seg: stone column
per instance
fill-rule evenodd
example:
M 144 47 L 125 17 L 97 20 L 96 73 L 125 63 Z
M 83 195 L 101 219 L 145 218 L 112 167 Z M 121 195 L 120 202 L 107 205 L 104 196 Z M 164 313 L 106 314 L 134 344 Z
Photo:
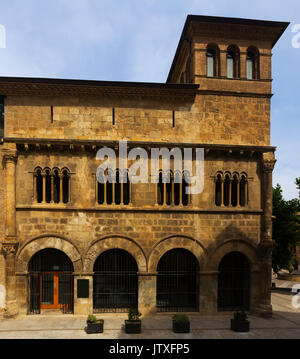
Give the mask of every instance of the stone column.
M 207 314 L 217 314 L 217 307 L 218 285 L 218 277 L 219 271 L 201 271 L 199 274 L 199 312 Z
M 16 298 L 16 286 L 15 263 L 15 257 L 18 246 L 15 240 L 14 242 L 8 242 L 2 243 L 2 249 L 5 259 L 5 265 L 6 273 L 5 277 L 6 287 L 6 306 L 5 310 L 4 317 L 9 318 L 13 317 L 18 314 L 18 308 Z
M 16 186 L 15 182 L 16 174 L 16 168 L 17 156 L 16 152 L 8 152 L 4 154 L 4 160 L 6 171 L 6 237 L 11 238 L 11 237 L 16 238 L 16 214 L 15 210 L 16 200 Z
M 156 312 L 156 287 L 157 273 L 138 272 L 138 308 L 140 312 L 141 312 L 143 316 Z
M 5 274 L 6 296 L 6 304 L 5 317 L 14 317 L 18 312 L 16 298 L 16 288 L 15 265 L 15 257 L 18 246 L 16 235 L 16 212 L 15 208 L 16 204 L 16 186 L 15 182 L 16 176 L 16 172 L 17 152 L 14 150 L 9 150 L 3 155 L 6 171 L 6 207 L 5 236 L 4 240 L 2 243 L 2 249 L 5 259 L 5 268 L 6 276 Z
M 83 273 L 75 272 L 73 273 L 74 279 L 74 314 L 77 315 L 86 315 L 86 316 L 92 313 L 93 313 L 93 273 Z M 76 281 L 79 279 L 85 279 L 89 281 L 89 297 L 87 298 L 78 298 L 77 295 L 78 292 L 77 287 L 78 282 Z
M 271 256 L 273 244 L 272 235 L 272 200 L 273 196 L 272 181 L 272 172 L 274 168 L 276 160 L 275 160 L 273 151 L 267 153 L 263 153 L 262 164 L 262 171 L 263 175 L 262 184 L 262 200 L 263 206 L 262 225 L 261 240 L 258 248 L 258 252 L 260 260 L 260 264 L 262 271 L 262 277 L 260 281 L 261 285 L 261 298 L 258 310 L 261 315 L 268 317 L 272 315 L 271 296 L 271 285 L 272 263 L 272 258 Z

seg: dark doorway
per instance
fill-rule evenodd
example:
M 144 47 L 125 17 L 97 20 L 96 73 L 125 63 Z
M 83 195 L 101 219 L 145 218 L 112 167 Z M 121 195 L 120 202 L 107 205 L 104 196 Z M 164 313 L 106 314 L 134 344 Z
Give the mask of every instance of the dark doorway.
M 218 310 L 222 311 L 249 310 L 250 284 L 250 267 L 249 262 L 245 255 L 238 252 L 231 252 L 224 257 L 220 263 L 219 267 L 218 290 Z
M 50 248 L 39 251 L 31 258 L 28 269 L 29 271 L 29 286 L 30 290 L 29 307 L 29 313 L 34 314 L 39 314 L 42 309 L 61 309 L 63 313 L 73 313 L 73 264 L 66 254 L 54 248 Z
M 111 249 L 101 254 L 97 259 L 94 265 L 93 292 L 93 304 L 94 312 L 127 312 L 131 308 L 138 308 L 138 279 L 137 275 L 138 269 L 135 259 L 126 251 L 121 249 Z
M 157 282 L 157 311 L 162 312 L 175 311 L 173 312 L 194 311 L 198 311 L 198 299 L 199 295 L 198 284 L 198 265 L 197 260 L 194 255 L 185 249 L 172 249 L 163 255 L 158 264 L 157 271 L 158 271 Z

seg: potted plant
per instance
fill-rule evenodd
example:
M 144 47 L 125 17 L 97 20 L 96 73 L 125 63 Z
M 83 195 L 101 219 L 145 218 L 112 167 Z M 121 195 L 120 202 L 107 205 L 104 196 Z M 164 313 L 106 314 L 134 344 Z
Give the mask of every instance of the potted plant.
M 184 314 L 177 314 L 173 316 L 172 321 L 172 326 L 173 332 L 178 333 L 189 333 L 190 331 L 190 322 L 188 317 Z
M 134 308 L 130 308 L 128 315 L 128 320 L 125 320 L 125 332 L 129 334 L 136 334 L 141 333 L 141 320 L 138 318 L 142 315 L 141 314 L 138 310 Z
M 87 319 L 87 323 L 86 332 L 88 334 L 103 333 L 103 329 L 104 321 L 103 319 L 98 319 L 93 315 L 89 315 Z
M 250 324 L 248 320 L 247 319 L 247 313 L 244 311 L 238 311 L 234 312 L 234 317 L 235 318 L 231 319 L 231 330 L 238 332 L 248 332 L 249 330 Z

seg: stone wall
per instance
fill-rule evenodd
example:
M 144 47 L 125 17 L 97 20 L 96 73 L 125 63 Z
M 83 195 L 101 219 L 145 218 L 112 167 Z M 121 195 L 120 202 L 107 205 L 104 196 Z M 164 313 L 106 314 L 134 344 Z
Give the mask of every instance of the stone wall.
M 137 101 L 133 100 L 115 101 L 101 98 L 93 99 L 88 99 L 72 97 L 48 98 L 36 98 L 11 96 L 6 99 L 6 118 L 5 137 L 10 138 L 29 138 L 71 140 L 102 140 L 117 141 L 121 140 L 149 142 L 198 143 L 221 144 L 250 145 L 270 145 L 270 99 L 258 97 L 225 96 L 204 94 L 199 94 L 191 107 L 188 105 L 180 107 L 171 104 L 166 101 Z M 112 108 L 115 108 L 115 126 L 112 121 Z M 53 105 L 53 123 L 51 119 L 50 105 Z M 173 127 L 173 110 L 175 110 L 175 127 Z

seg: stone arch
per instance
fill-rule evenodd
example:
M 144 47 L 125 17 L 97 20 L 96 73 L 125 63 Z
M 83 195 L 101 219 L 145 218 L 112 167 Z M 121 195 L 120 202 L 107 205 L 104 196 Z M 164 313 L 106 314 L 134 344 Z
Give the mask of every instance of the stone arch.
M 147 264 L 146 257 L 140 245 L 133 240 L 127 237 L 119 236 L 106 236 L 95 241 L 91 244 L 88 250 L 85 255 L 84 264 L 84 268 L 86 272 L 93 272 L 93 267 L 95 262 L 99 255 L 106 251 L 110 249 L 122 249 L 126 251 L 132 255 L 136 261 L 138 268 L 139 272 L 147 272 Z
M 223 257 L 231 252 L 239 252 L 247 257 L 249 261 L 250 266 L 252 271 L 253 270 L 257 269 L 258 257 L 256 247 L 252 244 L 245 240 L 229 240 L 219 245 L 214 251 L 213 250 L 207 258 L 206 266 L 205 270 L 210 271 L 218 271 L 219 265 Z
M 183 248 L 191 252 L 196 257 L 198 264 L 199 268 L 200 268 L 207 251 L 201 243 L 191 237 L 185 236 L 172 236 L 165 238 L 158 242 L 151 250 L 148 262 L 148 266 L 149 272 L 157 272 L 157 266 L 159 261 L 165 253 L 172 249 L 177 248 Z
M 71 242 L 65 238 L 59 236 L 53 235 L 49 235 L 47 236 L 40 236 L 31 240 L 27 242 L 22 246 L 18 252 L 16 260 L 16 270 L 20 272 L 24 272 L 28 270 L 28 264 L 33 255 L 43 249 L 50 248 L 54 248 L 59 250 L 66 254 L 70 259 L 72 261 L 75 272 L 82 272 L 82 261 L 81 256 L 78 249 Z

